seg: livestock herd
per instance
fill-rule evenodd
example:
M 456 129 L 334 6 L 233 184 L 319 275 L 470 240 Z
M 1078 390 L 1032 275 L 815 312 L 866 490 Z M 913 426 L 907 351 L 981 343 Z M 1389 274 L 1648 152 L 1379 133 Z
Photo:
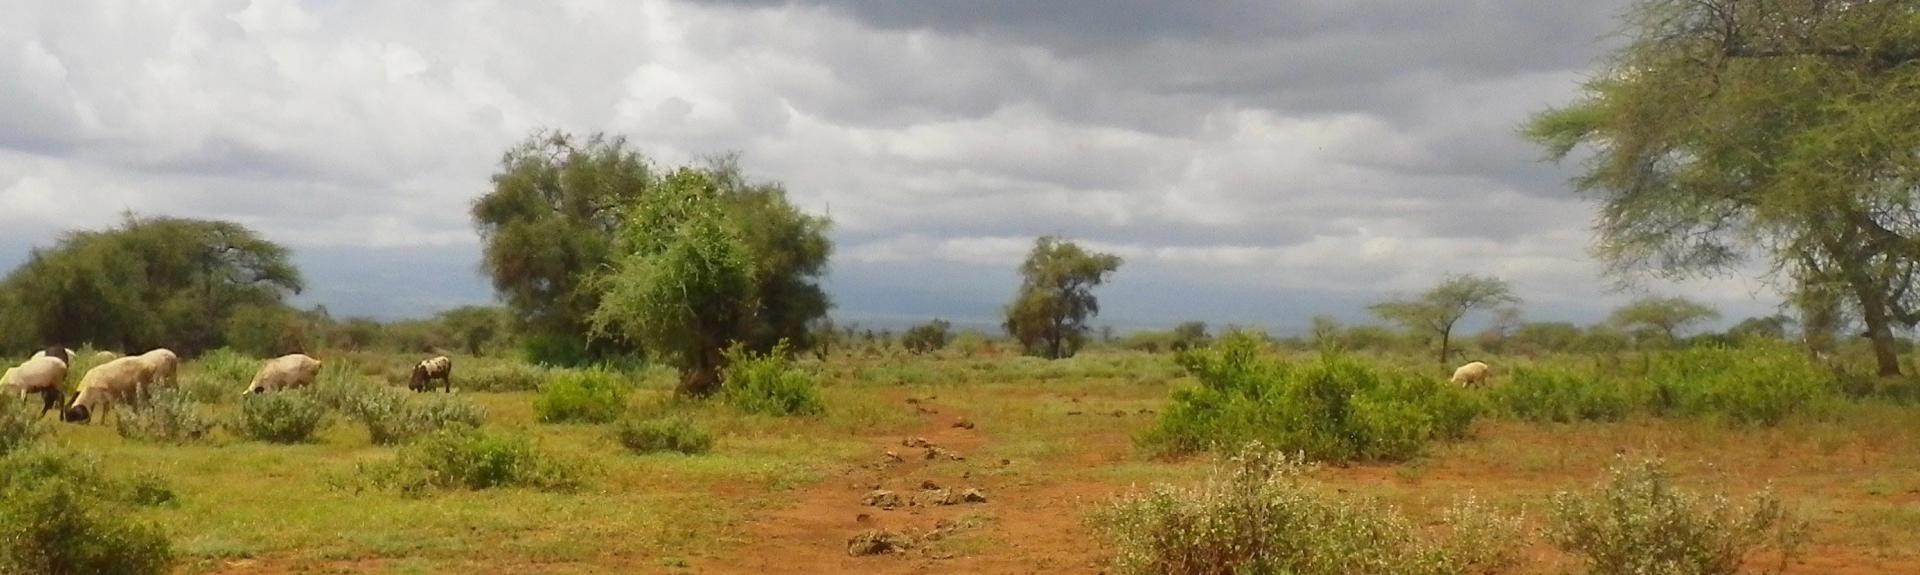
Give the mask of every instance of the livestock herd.
M 102 363 L 84 373 L 69 402 L 63 390 L 75 352 L 65 347 L 49 347 L 36 353 L 28 360 L 0 375 L 0 393 L 17 393 L 20 398 L 35 394 L 42 398 L 41 418 L 48 411 L 58 411 L 63 422 L 84 423 L 96 418 L 103 421 L 115 404 L 137 404 L 145 402 L 157 390 L 177 386 L 180 358 L 165 347 L 138 355 L 122 357 L 107 351 L 98 352 L 94 358 Z M 264 361 L 246 388 L 245 395 L 302 388 L 313 384 L 321 373 L 322 361 L 306 355 L 295 353 Z M 434 379 L 442 382 L 451 393 L 451 359 L 441 356 L 421 361 L 413 367 L 408 387 L 416 391 L 430 391 Z

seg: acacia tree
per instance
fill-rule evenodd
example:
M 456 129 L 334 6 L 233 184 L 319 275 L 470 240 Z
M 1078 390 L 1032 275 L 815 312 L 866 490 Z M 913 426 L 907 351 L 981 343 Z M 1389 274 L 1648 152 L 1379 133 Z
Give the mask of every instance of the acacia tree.
M 1400 324 L 1415 334 L 1439 339 L 1439 361 L 1444 367 L 1451 355 L 1451 333 L 1458 322 L 1473 311 L 1518 304 L 1520 300 L 1511 294 L 1510 287 L 1502 279 L 1469 275 L 1450 276 L 1436 287 L 1417 297 L 1391 300 L 1372 305 L 1369 309 L 1383 319 Z
M 1655 334 L 1669 344 L 1679 341 L 1680 333 L 1703 322 L 1711 321 L 1719 317 L 1719 312 L 1711 307 L 1680 297 L 1645 297 L 1636 300 L 1614 311 L 1609 318 L 1609 322 L 1625 330 Z
M 120 226 L 108 230 L 69 232 L 52 248 L 33 250 L 26 263 L 12 272 L 0 286 L 0 297 L 9 329 L 24 332 L 40 344 L 78 345 L 83 343 L 128 350 L 167 346 L 183 353 L 193 353 L 226 343 L 229 320 L 237 310 L 259 308 L 281 310 L 285 296 L 299 292 L 304 286 L 287 250 L 237 223 L 165 217 L 141 217 L 128 214 Z
M 1099 313 L 1099 304 L 1091 290 L 1106 281 L 1123 262 L 1118 256 L 1086 251 L 1073 242 L 1057 236 L 1046 236 L 1037 239 L 1034 247 L 1020 269 L 1024 281 L 1013 302 L 1006 309 L 1005 330 L 1031 354 L 1053 359 L 1070 357 L 1084 345 L 1089 329 L 1085 321 Z
M 621 233 L 622 251 L 610 274 L 597 277 L 591 282 L 604 293 L 590 319 L 595 332 L 619 335 L 641 344 L 649 353 L 681 369 L 680 394 L 702 396 L 718 391 L 725 348 L 747 336 L 748 320 L 755 309 L 755 268 L 745 241 L 723 213 L 719 192 L 706 172 L 682 168 L 665 177 L 654 190 L 627 209 Z
M 558 131 L 537 133 L 508 151 L 500 160 L 500 171 L 492 177 L 492 191 L 475 201 L 470 211 L 483 242 L 483 269 L 490 277 L 496 292 L 511 311 L 529 353 L 537 362 L 578 363 L 588 359 L 590 347 L 606 352 L 620 351 L 613 341 L 588 341 L 588 317 L 598 306 L 600 294 L 583 282 L 589 273 L 611 263 L 621 209 L 644 196 L 655 181 L 651 164 L 622 138 L 596 134 L 583 140 Z
M 1626 46 L 1615 53 L 1574 104 L 1534 116 L 1525 131 L 1557 161 L 1580 151 L 1590 153 L 1574 186 L 1600 202 L 1596 251 L 1621 278 L 1644 273 L 1675 277 L 1729 272 L 1755 256 L 1799 288 L 1837 298 L 1864 322 L 1882 375 L 1900 374 L 1893 329 L 1920 321 L 1920 193 L 1920 130 L 1892 128 L 1920 125 L 1920 15 L 1909 2 L 1861 0 L 1789 0 L 1761 3 L 1738 0 L 1639 0 L 1626 12 Z

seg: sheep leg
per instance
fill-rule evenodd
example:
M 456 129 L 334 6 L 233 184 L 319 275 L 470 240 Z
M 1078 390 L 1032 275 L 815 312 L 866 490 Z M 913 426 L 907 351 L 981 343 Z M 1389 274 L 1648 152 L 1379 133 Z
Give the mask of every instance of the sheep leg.
M 451 393 L 452 389 L 451 381 L 451 377 L 450 373 L 442 378 L 444 385 L 444 389 L 445 393 Z

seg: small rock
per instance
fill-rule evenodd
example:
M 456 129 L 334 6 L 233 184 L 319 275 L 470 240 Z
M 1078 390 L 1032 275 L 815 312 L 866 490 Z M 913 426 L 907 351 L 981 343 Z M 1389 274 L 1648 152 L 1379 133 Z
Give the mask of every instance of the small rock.
M 971 430 L 975 428 L 975 424 L 966 418 L 959 418 L 953 425 L 952 427 Z
M 937 414 L 938 410 L 934 410 L 923 407 L 916 406 L 918 413 L 923 414 Z
M 962 498 L 964 502 L 971 503 L 986 503 L 987 499 L 983 492 L 974 488 L 969 488 L 962 493 Z
M 1137 412 L 1141 415 L 1152 415 L 1156 414 L 1155 410 L 1143 408 Z
M 886 490 L 873 490 L 863 497 L 862 502 L 865 505 L 889 510 L 903 506 L 902 498 L 896 493 Z
M 920 486 L 922 490 L 937 490 L 942 488 L 938 484 L 931 480 L 924 480 Z
M 941 489 L 922 492 L 917 500 L 921 504 L 927 506 L 948 506 L 955 505 L 961 502 L 961 497 L 948 490 Z
M 851 538 L 848 545 L 848 552 L 850 556 L 861 557 L 903 552 L 911 545 L 909 539 L 901 534 L 887 530 L 868 530 Z
M 917 398 L 910 397 L 905 400 L 906 404 L 911 404 L 915 405 L 919 404 L 921 400 Z
M 1004 467 L 1012 465 L 1010 459 L 1003 459 L 998 463 Z
M 1117 418 L 1124 417 L 1128 414 L 1123 410 L 1117 410 L 1111 413 L 1112 416 Z
M 950 450 L 934 446 L 930 446 L 925 453 L 924 458 L 928 460 L 934 460 L 943 458 L 955 461 L 964 461 L 965 458 L 960 453 Z
M 1082 415 L 1083 412 L 1079 411 L 1069 411 L 1068 410 L 1067 415 L 1072 416 L 1077 416 Z
M 861 513 L 856 516 L 856 522 L 863 524 L 871 523 L 873 521 L 873 517 L 869 514 L 865 513 Z
M 896 452 L 888 451 L 884 453 L 886 457 L 891 463 L 900 463 L 904 462 L 904 458 Z
M 933 447 L 933 444 L 924 438 L 920 437 L 910 437 L 902 440 L 902 445 L 906 447 L 918 448 Z

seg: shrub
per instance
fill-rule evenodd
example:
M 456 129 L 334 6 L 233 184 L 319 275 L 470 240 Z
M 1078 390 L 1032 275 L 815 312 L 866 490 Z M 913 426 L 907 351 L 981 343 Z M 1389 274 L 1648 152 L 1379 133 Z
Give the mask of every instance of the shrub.
M 419 493 L 431 488 L 480 490 L 502 487 L 520 487 L 561 491 L 577 488 L 580 481 L 575 465 L 560 461 L 538 447 L 526 436 L 462 427 L 437 431 L 405 447 L 393 463 L 368 469 L 368 474 L 375 482 L 411 493 Z
M 437 395 L 418 397 L 411 393 L 377 386 L 374 391 L 361 394 L 351 403 L 343 407 L 342 412 L 366 426 L 373 442 L 382 445 L 398 444 L 430 432 L 456 425 L 478 427 L 485 422 L 485 411 L 469 403 L 448 397 Z
M 1125 574 L 1234 574 L 1238 573 L 1443 575 L 1492 572 L 1515 563 L 1521 529 L 1518 519 L 1490 513 L 1470 499 L 1455 505 L 1447 515 L 1449 526 L 1441 536 L 1422 541 L 1421 532 L 1395 509 L 1368 501 L 1328 496 L 1302 483 L 1307 465 L 1253 444 L 1198 486 L 1189 488 L 1160 486 L 1147 493 L 1125 497 L 1094 512 L 1091 522 L 1115 544 L 1114 572 Z
M 783 416 L 802 415 L 816 415 L 826 412 L 815 378 L 796 367 L 789 355 L 787 342 L 783 341 L 765 355 L 754 354 L 737 345 L 726 352 L 727 361 L 722 396 L 725 402 L 746 413 Z
M 530 365 L 515 363 L 491 366 L 456 374 L 460 379 L 460 387 L 466 390 L 484 392 L 509 392 L 532 391 L 540 389 L 549 377 L 548 370 Z
M 630 418 L 622 421 L 617 430 L 617 436 L 622 445 L 637 454 L 672 452 L 691 455 L 704 454 L 710 450 L 714 441 L 712 434 L 696 423 L 686 418 L 669 416 L 649 419 Z
M 192 401 L 183 393 L 175 390 L 162 390 L 155 393 L 145 405 L 121 411 L 115 421 L 115 428 L 122 437 L 149 442 L 182 443 L 196 441 L 204 437 L 214 426 L 213 422 L 201 412 L 199 404 Z
M 39 423 L 41 405 L 35 396 L 32 401 L 22 400 L 16 393 L 0 392 L 0 456 L 33 444 L 45 430 Z
M 92 463 L 69 454 L 42 450 L 22 450 L 0 458 L 0 573 L 89 574 L 166 574 L 175 559 L 170 544 L 158 527 L 125 519 L 118 507 L 126 503 L 151 503 L 160 494 L 171 500 L 171 492 L 145 479 L 128 485 L 104 479 Z
M 552 382 L 542 389 L 534 405 L 540 421 L 546 423 L 580 422 L 585 423 L 608 423 L 614 421 L 626 409 L 626 401 L 631 389 L 613 373 L 599 370 L 565 371 L 554 378 Z
M 307 391 L 296 390 L 249 395 L 244 400 L 229 427 L 241 436 L 251 439 L 276 443 L 298 443 L 308 441 L 329 423 L 324 406 L 310 396 Z
M 1743 349 L 1699 348 L 1660 355 L 1653 361 L 1648 377 L 1653 388 L 1653 408 L 1659 413 L 1722 418 L 1738 423 L 1774 426 L 1794 414 L 1816 412 L 1827 407 L 1839 397 L 1838 383 L 1834 375 L 1783 345 L 1757 345 Z
M 1440 381 L 1403 372 L 1382 371 L 1332 353 L 1298 366 L 1260 357 L 1261 341 L 1249 336 L 1230 334 L 1211 348 L 1181 353 L 1178 361 L 1199 383 L 1198 387 L 1175 391 L 1173 404 L 1139 440 L 1143 446 L 1164 454 L 1184 454 L 1233 445 L 1251 439 L 1316 460 L 1402 460 L 1419 454 L 1430 441 L 1462 438 L 1482 409 L 1476 398 Z
M 241 394 L 260 367 L 260 361 L 226 348 L 221 348 L 203 355 L 188 366 L 180 376 L 181 391 L 190 399 L 204 403 L 221 403 Z
M 1556 546 L 1585 559 L 1589 572 L 1602 575 L 1652 573 L 1683 575 L 1731 575 L 1742 572 L 1747 557 L 1767 546 L 1779 552 L 1777 564 L 1767 571 L 1779 573 L 1797 553 L 1804 536 L 1804 526 L 1791 518 L 1780 501 L 1767 492 L 1755 495 L 1744 505 L 1736 504 L 1720 493 L 1703 497 L 1675 487 L 1660 462 L 1613 465 L 1605 482 L 1585 494 L 1562 492 L 1552 498 L 1549 534 Z
M 1548 368 L 1516 368 L 1510 381 L 1491 390 L 1488 396 L 1494 406 L 1509 417 L 1538 422 L 1617 421 L 1644 405 L 1645 399 L 1636 397 L 1636 391 L 1623 381 L 1604 381 L 1568 370 Z
M 930 353 L 941 350 L 947 346 L 952 336 L 951 323 L 944 320 L 936 319 L 929 322 L 912 327 L 901 336 L 901 346 L 913 354 Z

